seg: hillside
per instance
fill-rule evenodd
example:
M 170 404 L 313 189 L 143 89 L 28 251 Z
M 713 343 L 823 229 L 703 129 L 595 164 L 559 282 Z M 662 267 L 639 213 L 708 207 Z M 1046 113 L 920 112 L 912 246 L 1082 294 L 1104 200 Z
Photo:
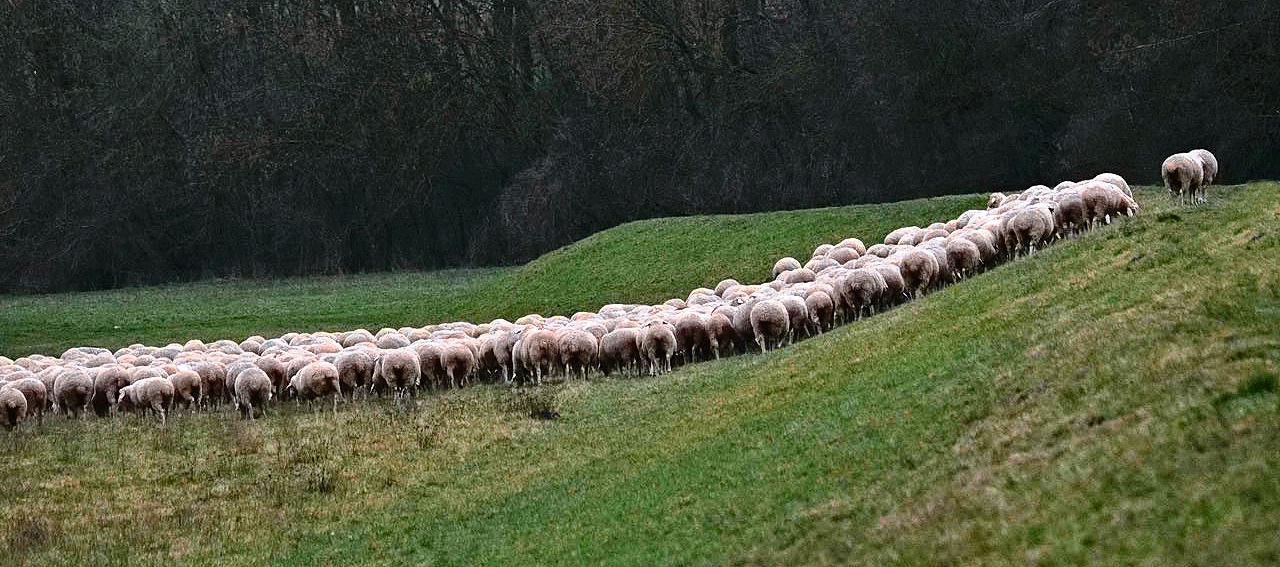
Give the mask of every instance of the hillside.
M 43 431 L 7 437 L 0 460 L 5 546 L 19 565 L 69 562 L 347 564 L 984 564 L 1273 564 L 1280 555 L 1280 398 L 1277 394 L 1280 354 L 1280 240 L 1276 182 L 1217 188 L 1208 206 L 1181 209 L 1155 188 L 1138 189 L 1144 214 L 1047 249 L 891 311 L 776 352 L 687 367 L 663 378 L 599 380 L 520 393 L 485 386 L 433 397 L 414 408 L 370 401 L 344 406 L 337 416 L 287 408 L 253 424 L 204 413 L 182 417 L 166 430 L 140 419 L 49 422 Z M 644 299 L 651 271 L 631 268 L 656 256 L 676 273 L 693 271 L 661 223 L 650 223 L 619 240 L 608 231 L 518 271 L 481 274 L 480 284 L 518 296 L 513 280 L 562 291 L 565 266 L 593 265 L 603 274 L 638 274 L 635 297 Z M 720 219 L 741 234 L 789 233 L 816 212 Z M 870 209 L 839 236 L 900 224 Z M 552 407 L 563 417 L 547 422 L 527 417 L 530 406 Z M 784 251 L 800 255 L 825 238 L 819 235 Z M 929 200 L 909 224 L 937 219 Z M 765 263 L 729 264 L 745 272 Z

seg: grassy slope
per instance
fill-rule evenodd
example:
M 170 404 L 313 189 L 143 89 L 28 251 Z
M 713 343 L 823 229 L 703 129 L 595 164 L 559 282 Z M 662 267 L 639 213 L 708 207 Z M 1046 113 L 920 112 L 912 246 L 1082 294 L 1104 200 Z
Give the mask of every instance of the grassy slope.
M 530 313 L 569 315 L 615 302 L 659 303 L 700 286 L 712 287 L 725 276 L 750 281 L 767 280 L 773 261 L 785 255 L 807 256 L 817 244 L 855 236 L 871 242 L 897 226 L 946 219 L 983 202 L 979 197 L 963 196 L 915 200 L 889 204 L 754 214 L 657 219 L 630 223 L 595 235 L 517 268 L 386 274 L 286 280 L 271 282 L 244 281 L 214 282 L 46 296 L 0 296 L 0 354 L 14 358 L 32 353 L 57 355 L 72 346 L 95 345 L 114 349 L 134 343 L 161 345 L 196 338 L 210 341 L 225 338 L 240 340 L 255 333 L 274 337 L 287 332 L 413 326 L 456 320 L 481 322 L 500 317 L 511 319 Z
M 40 434 L 12 437 L 0 465 L 20 476 L 0 485 L 0 498 L 22 505 L 1 510 L 12 555 L 36 565 L 96 553 L 103 559 L 309 563 L 566 564 L 812 563 L 882 564 L 1274 564 L 1280 547 L 1280 399 L 1276 391 L 1280 342 L 1280 214 L 1274 182 L 1218 190 L 1212 206 L 1179 210 L 1153 189 L 1140 192 L 1146 214 L 1006 266 L 900 308 L 781 351 L 689 367 L 660 379 L 592 381 L 521 395 L 484 387 L 438 397 L 413 410 L 376 403 L 346 407 L 338 416 L 290 411 L 251 425 L 220 415 L 198 415 L 164 431 L 137 419 L 56 424 Z M 542 261 L 594 265 L 590 249 L 622 249 L 607 233 Z M 521 411 L 550 397 L 564 417 L 551 423 L 530 420 Z M 129 528 L 141 522 L 171 529 L 177 539 Z M 782 252 L 797 254 L 825 238 L 820 237 Z

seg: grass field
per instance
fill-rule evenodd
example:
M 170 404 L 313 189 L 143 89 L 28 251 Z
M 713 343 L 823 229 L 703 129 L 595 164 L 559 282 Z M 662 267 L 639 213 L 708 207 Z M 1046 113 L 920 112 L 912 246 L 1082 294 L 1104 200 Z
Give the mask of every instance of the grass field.
M 1280 203 L 1276 182 L 1217 188 L 1209 205 L 1186 210 L 1152 187 L 1138 190 L 1144 214 L 1060 244 L 893 310 L 779 351 L 690 366 L 662 378 L 599 380 L 520 391 L 484 386 L 431 397 L 416 405 L 371 401 L 345 405 L 336 414 L 284 406 L 262 421 L 243 423 L 227 412 L 179 416 L 167 429 L 138 418 L 69 422 L 60 418 L 0 440 L 2 562 L 26 565 L 79 563 L 560 565 L 817 564 L 896 565 L 1273 565 L 1280 556 Z M 260 284 L 242 282 L 2 300 L 3 353 L 54 352 L 73 344 L 157 343 L 288 330 L 390 325 L 592 309 L 611 301 L 658 301 L 729 276 L 760 280 L 776 256 L 805 254 L 818 243 L 852 235 L 871 240 L 897 226 L 942 220 L 981 200 L 967 197 L 843 209 L 641 222 L 602 233 L 519 269 L 361 277 Z M 553 407 L 562 417 L 547 421 L 528 417 L 538 407 Z

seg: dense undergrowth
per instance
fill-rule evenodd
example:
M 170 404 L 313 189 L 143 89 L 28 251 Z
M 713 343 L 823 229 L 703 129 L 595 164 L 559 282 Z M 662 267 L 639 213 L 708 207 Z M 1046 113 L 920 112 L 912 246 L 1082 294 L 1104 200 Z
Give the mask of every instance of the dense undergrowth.
M 663 378 L 593 380 L 522 391 L 485 386 L 425 398 L 415 404 L 365 400 L 329 411 L 283 406 L 266 419 L 242 423 L 229 412 L 181 415 L 165 429 L 141 418 L 68 422 L 59 417 L 3 438 L 0 525 L 12 563 L 423 564 L 852 564 L 883 565 L 1274 564 L 1280 557 L 1280 394 L 1280 253 L 1280 185 L 1256 183 L 1215 189 L 1209 206 L 1182 209 L 1153 187 L 1138 190 L 1144 214 L 1064 242 L 903 306 L 782 350 L 685 367 Z M 244 282 L 5 300 L 6 325 L 57 315 L 69 330 L 78 311 L 126 318 L 148 300 L 171 295 L 147 334 L 98 327 L 67 339 L 10 333 L 3 352 L 29 345 L 98 344 L 232 337 L 273 329 L 330 328 L 572 311 L 618 300 L 658 301 L 729 275 L 760 280 L 776 256 L 804 254 L 818 243 L 852 235 L 871 240 L 891 228 L 951 217 L 980 199 L 968 197 L 862 208 L 655 221 L 608 231 L 519 269 L 472 274 L 399 275 L 258 285 Z M 267 300 L 279 288 L 296 289 L 315 310 L 282 307 L 181 332 L 202 312 L 238 293 Z M 343 319 L 344 302 L 366 310 L 371 292 L 389 307 Z M 736 237 L 706 253 L 702 241 L 717 234 Z M 467 303 L 478 288 L 495 300 L 490 308 Z M 551 408 L 559 418 L 538 420 L 531 410 Z

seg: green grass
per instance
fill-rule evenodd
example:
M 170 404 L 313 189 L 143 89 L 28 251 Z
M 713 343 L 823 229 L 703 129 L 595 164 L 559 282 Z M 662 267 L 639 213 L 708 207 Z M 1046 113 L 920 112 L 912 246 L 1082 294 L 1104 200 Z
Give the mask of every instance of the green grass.
M 12 563 L 423 564 L 464 565 L 552 564 L 1163 565 L 1271 565 L 1280 560 L 1280 278 L 1280 184 L 1217 187 L 1210 206 L 1182 209 L 1153 187 L 1138 190 L 1145 214 L 1050 248 L 904 306 L 777 352 L 687 367 L 662 378 L 599 380 L 518 393 L 485 386 L 430 398 L 417 407 L 363 401 L 330 413 L 284 407 L 263 421 L 240 423 L 228 412 L 182 416 L 166 429 L 137 418 L 50 423 L 3 439 L 0 523 Z M 799 254 L 845 233 L 869 238 L 899 224 L 918 224 L 951 216 L 978 200 L 968 197 L 911 217 L 861 208 L 641 223 L 606 232 L 517 270 L 478 273 L 481 284 L 507 290 L 502 309 L 567 314 L 580 307 L 568 298 L 584 293 L 593 303 L 683 295 L 646 278 L 643 261 L 673 265 L 672 286 L 706 285 L 719 277 L 764 272 L 779 253 L 733 265 L 736 244 L 699 255 L 694 245 L 709 223 L 730 235 L 791 233 L 813 216 L 856 215 L 875 229 L 850 228 L 794 243 L 780 253 Z M 549 403 L 563 416 L 550 422 L 531 418 L 527 409 Z M 571 273 L 569 266 L 592 266 L 604 279 Z M 540 292 L 505 287 L 519 280 L 540 283 Z M 595 295 L 607 281 L 619 286 L 606 300 Z M 922 210 L 947 201 L 915 202 Z

